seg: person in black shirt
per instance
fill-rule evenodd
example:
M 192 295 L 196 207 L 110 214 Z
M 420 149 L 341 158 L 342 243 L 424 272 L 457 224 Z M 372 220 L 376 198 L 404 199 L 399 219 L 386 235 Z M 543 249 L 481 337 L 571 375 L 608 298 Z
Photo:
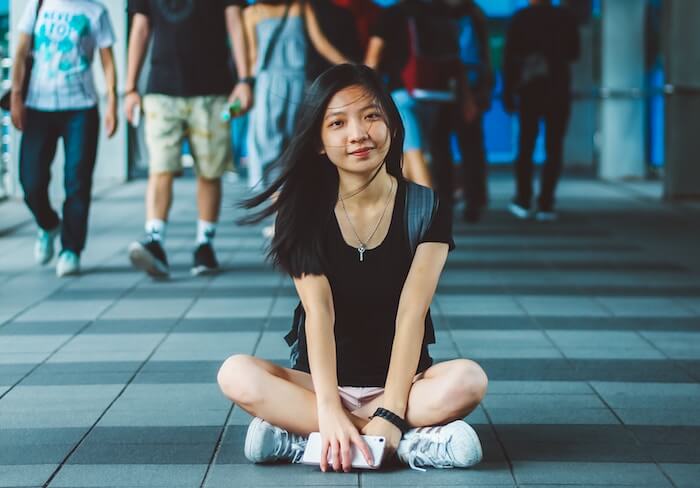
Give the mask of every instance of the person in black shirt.
M 475 362 L 460 358 L 434 365 L 426 347 L 435 340 L 429 308 L 449 250 L 454 247 L 451 231 L 450 209 L 439 205 L 417 242 L 405 218 L 406 205 L 415 210 L 415 190 L 436 199 L 433 191 L 402 179 L 401 158 L 404 133 L 398 110 L 372 70 L 365 66 L 345 64 L 328 69 L 310 88 L 301 110 L 297 135 L 278 162 L 281 175 L 264 192 L 243 203 L 249 209 L 267 202 L 267 207 L 242 220 L 247 224 L 277 213 L 270 255 L 275 265 L 291 275 L 301 300 L 290 337 L 298 336 L 292 347 L 292 370 L 249 355 L 232 355 L 221 367 L 217 379 L 224 394 L 256 418 L 249 424 L 244 453 L 252 462 L 300 461 L 308 433 L 320 430 L 322 440 L 321 469 L 350 470 L 350 447 L 357 447 L 371 465 L 375 465 L 360 434 L 385 436 L 388 450 L 412 466 L 467 467 L 480 462 L 482 450 L 476 432 L 460 419 L 478 406 L 485 393 L 488 378 Z M 270 203 L 269 197 L 278 191 L 278 197 Z
M 509 206 L 509 211 L 519 218 L 529 218 L 531 213 L 533 165 L 532 156 L 538 131 L 539 120 L 543 117 L 545 124 L 546 160 L 541 176 L 540 189 L 535 216 L 536 220 L 549 221 L 557 219 L 555 211 L 555 190 L 562 169 L 563 157 L 563 142 L 570 114 L 571 98 L 571 83 L 570 66 L 579 56 L 579 34 L 575 20 L 566 9 L 552 6 L 550 0 L 530 0 L 531 5 L 517 12 L 508 28 L 504 57 L 504 107 L 508 112 L 518 111 L 520 128 L 517 159 L 515 164 L 517 184 L 515 197 Z
M 233 166 L 229 124 L 221 119 L 235 102 L 238 106 L 238 115 L 248 111 L 252 102 L 252 81 L 248 64 L 241 11 L 246 4 L 246 0 L 128 0 L 128 9 L 132 17 L 129 45 L 125 105 L 127 119 L 133 124 L 142 106 L 145 114 L 145 133 L 149 156 L 149 179 L 146 194 L 146 239 L 129 245 L 129 258 L 134 266 L 155 277 L 168 277 L 169 269 L 164 247 L 166 224 L 172 200 L 173 177 L 182 171 L 181 155 L 183 140 L 188 139 L 194 160 L 194 168 L 197 175 L 197 202 L 199 215 L 196 242 L 191 271 L 193 275 L 208 274 L 218 271 L 218 263 L 212 245 L 221 204 L 221 176 Z M 142 100 L 136 86 L 151 33 L 153 38 L 147 93 Z M 229 69 L 229 60 L 234 57 L 238 73 L 238 84 Z

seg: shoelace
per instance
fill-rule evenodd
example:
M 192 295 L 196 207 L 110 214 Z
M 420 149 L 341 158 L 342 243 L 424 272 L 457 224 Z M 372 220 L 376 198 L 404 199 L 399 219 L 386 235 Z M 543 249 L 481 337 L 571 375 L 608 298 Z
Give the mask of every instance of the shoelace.
M 451 452 L 449 451 L 448 446 L 452 438 L 452 434 L 445 440 L 440 439 L 439 432 L 432 435 L 437 434 L 438 440 L 433 440 L 431 433 L 416 433 L 409 446 L 408 453 L 408 463 L 410 468 L 418 471 L 425 472 L 426 470 L 417 466 L 416 461 L 423 465 L 426 465 L 441 469 L 454 468 L 454 460 Z
M 279 433 L 280 437 L 278 444 L 278 450 L 274 455 L 279 459 L 291 459 L 292 463 L 300 463 L 305 449 L 306 439 L 299 435 L 290 433 L 286 430 L 280 429 Z

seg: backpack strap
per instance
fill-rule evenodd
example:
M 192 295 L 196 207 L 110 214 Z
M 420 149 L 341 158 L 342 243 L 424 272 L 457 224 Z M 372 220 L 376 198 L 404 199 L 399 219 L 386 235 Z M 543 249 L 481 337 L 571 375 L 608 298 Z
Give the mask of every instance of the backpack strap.
M 420 241 L 427 231 L 430 226 L 437 211 L 439 203 L 434 191 L 429 188 L 411 182 L 407 182 L 404 212 L 405 227 L 408 240 L 410 255 L 413 256 Z

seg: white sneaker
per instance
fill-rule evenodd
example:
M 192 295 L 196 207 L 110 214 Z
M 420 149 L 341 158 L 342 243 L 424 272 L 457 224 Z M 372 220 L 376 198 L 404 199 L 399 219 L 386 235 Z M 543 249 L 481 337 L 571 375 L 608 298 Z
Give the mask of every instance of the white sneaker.
M 265 463 L 279 461 L 285 461 L 293 463 L 300 463 L 303 455 L 306 444 L 306 439 L 300 435 L 291 433 L 281 428 L 275 426 L 257 417 L 249 425 L 245 441 L 244 452 L 247 459 L 255 463 Z
M 75 275 L 79 274 L 80 270 L 80 259 L 74 252 L 67 250 L 63 250 L 59 255 L 56 267 L 56 275 L 59 277 Z
M 531 210 L 528 208 L 520 204 L 515 201 L 511 201 L 508 206 L 509 212 L 519 219 L 525 220 L 531 218 Z
M 413 470 L 426 471 L 418 466 L 440 468 L 464 468 L 472 466 L 480 462 L 482 458 L 482 450 L 480 442 L 474 429 L 462 420 L 457 420 L 445 425 L 412 429 L 406 433 L 400 442 L 397 451 L 399 460 L 409 465 Z
M 34 248 L 34 255 L 36 263 L 41 265 L 45 265 L 50 262 L 54 255 L 55 251 L 55 239 L 60 233 L 60 224 L 54 230 L 46 231 L 40 228 L 38 230 L 37 237 Z

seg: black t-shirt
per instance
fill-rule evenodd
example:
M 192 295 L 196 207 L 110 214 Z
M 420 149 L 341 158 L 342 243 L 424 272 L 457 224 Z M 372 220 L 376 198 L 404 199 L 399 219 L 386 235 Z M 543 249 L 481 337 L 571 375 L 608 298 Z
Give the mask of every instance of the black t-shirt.
M 390 91 L 405 87 L 401 75 L 410 58 L 410 40 L 406 7 L 402 5 L 382 9 L 370 30 L 370 37 L 378 37 L 383 40 L 384 46 L 378 71 L 384 79 L 387 86 Z
M 507 35 L 504 56 L 505 89 L 512 92 L 517 89 L 521 75 L 521 62 L 531 54 L 540 54 L 546 57 L 548 76 L 535 84 L 534 89 L 546 97 L 553 93 L 569 95 L 571 82 L 569 65 L 579 57 L 580 43 L 577 23 L 575 18 L 566 8 L 543 5 L 538 5 L 525 8 L 517 12 L 511 22 Z
M 331 220 L 325 244 L 329 263 L 325 274 L 331 286 L 335 315 L 334 336 L 335 334 L 338 384 L 342 386 L 384 386 L 389 366 L 400 296 L 412 262 L 404 222 L 406 182 L 401 181 L 398 188 L 390 227 L 385 239 L 378 247 L 365 251 L 363 263 L 359 261 L 358 250 L 345 242 L 335 215 Z M 454 248 L 450 208 L 440 205 L 431 225 L 420 242 L 440 242 L 449 244 L 450 250 Z M 424 371 L 433 363 L 426 346 L 435 342 L 432 320 L 428 311 L 425 323 L 426 328 L 417 372 Z M 310 372 L 302 325 L 299 356 L 295 368 L 303 371 Z
M 206 95 L 226 95 L 233 89 L 234 78 L 230 68 L 231 50 L 229 46 L 224 11 L 229 6 L 243 7 L 248 3 L 244 0 L 128 0 L 128 9 L 130 14 L 139 13 L 148 16 L 153 36 L 151 67 L 147 92 L 184 97 Z

